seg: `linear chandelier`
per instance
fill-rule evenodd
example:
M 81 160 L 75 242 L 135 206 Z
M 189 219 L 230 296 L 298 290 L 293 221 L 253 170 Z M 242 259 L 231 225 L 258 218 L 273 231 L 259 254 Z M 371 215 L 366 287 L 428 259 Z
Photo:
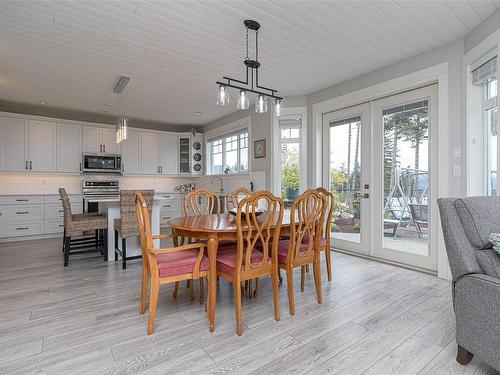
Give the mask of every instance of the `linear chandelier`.
M 218 105 L 227 105 L 229 101 L 229 96 L 227 88 L 232 88 L 240 90 L 237 105 L 238 109 L 249 109 L 249 93 L 257 94 L 255 105 L 255 110 L 258 114 L 267 112 L 267 102 L 268 98 L 274 99 L 275 107 L 275 114 L 280 117 L 282 97 L 277 96 L 278 90 L 265 87 L 259 85 L 259 70 L 260 64 L 258 61 L 258 32 L 260 28 L 260 24 L 253 20 L 245 20 L 244 24 L 246 28 L 246 57 L 244 61 L 246 68 L 246 77 L 245 81 L 223 76 L 224 82 L 217 81 L 219 88 L 217 102 Z M 255 31 L 255 60 L 249 59 L 249 30 Z
M 117 96 L 117 103 L 120 108 L 121 114 L 117 121 L 116 126 L 116 143 L 121 143 L 122 141 L 127 139 L 127 135 L 128 125 L 129 119 L 125 115 L 125 88 L 128 83 L 130 79 L 129 77 L 121 76 L 115 86 L 113 91 Z

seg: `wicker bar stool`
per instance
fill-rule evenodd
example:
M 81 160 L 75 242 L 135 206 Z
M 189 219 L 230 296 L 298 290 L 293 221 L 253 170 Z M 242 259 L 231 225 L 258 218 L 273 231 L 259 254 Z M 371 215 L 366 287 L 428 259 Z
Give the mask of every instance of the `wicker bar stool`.
M 122 268 L 126 270 L 126 263 L 128 260 L 141 259 L 141 255 L 127 257 L 126 239 L 132 237 L 139 237 L 139 231 L 135 206 L 136 198 L 136 193 L 140 192 L 144 198 L 150 215 L 152 210 L 152 204 L 155 192 L 154 190 L 120 190 L 120 212 L 121 218 L 114 220 L 115 238 L 115 261 L 118 261 L 118 256 L 120 256 L 122 260 Z M 121 239 L 121 249 L 118 247 L 119 241 L 119 236 Z
M 60 188 L 59 193 L 63 204 L 64 224 L 63 244 L 64 262 L 65 268 L 68 264 L 70 255 L 100 251 L 104 256 L 104 260 L 107 261 L 107 219 L 106 215 L 94 213 L 72 214 L 69 198 L 64 188 Z M 94 235 L 89 236 L 81 235 L 88 231 L 94 231 Z M 78 238 L 73 237 L 78 236 Z

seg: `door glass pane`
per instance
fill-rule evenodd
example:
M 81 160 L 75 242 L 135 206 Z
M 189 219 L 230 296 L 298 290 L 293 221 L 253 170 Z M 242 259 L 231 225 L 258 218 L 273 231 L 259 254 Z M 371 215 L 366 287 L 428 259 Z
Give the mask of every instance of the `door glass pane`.
M 488 158 L 487 163 L 487 189 L 488 195 L 496 195 L 497 191 L 497 186 L 496 188 L 497 180 L 497 107 L 486 110 L 486 122 L 488 138 L 488 150 L 487 154 Z
M 361 184 L 361 118 L 360 116 L 330 123 L 330 164 L 329 168 L 330 188 L 334 194 L 335 200 L 335 208 L 332 220 L 331 227 L 333 237 L 350 241 L 361 242 L 361 220 L 360 200 L 359 195 Z
M 383 247 L 395 250 L 428 256 L 428 242 L 429 212 L 428 205 L 430 188 L 429 183 L 429 166 L 428 162 L 429 154 L 429 102 L 425 100 L 383 110 L 382 117 L 384 132 L 383 176 L 383 221 L 382 225 L 383 237 Z

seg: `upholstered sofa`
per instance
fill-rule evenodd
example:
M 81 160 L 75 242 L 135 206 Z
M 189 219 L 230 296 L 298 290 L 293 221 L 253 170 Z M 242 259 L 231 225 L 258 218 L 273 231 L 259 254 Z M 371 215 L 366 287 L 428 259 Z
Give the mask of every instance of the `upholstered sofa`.
M 490 233 L 500 233 L 500 197 L 468 197 L 459 199 L 446 198 L 438 200 L 445 243 L 453 280 L 453 301 L 456 320 L 456 339 L 458 346 L 457 361 L 463 365 L 469 363 L 474 355 L 500 371 L 500 255 L 493 249 L 489 239 Z

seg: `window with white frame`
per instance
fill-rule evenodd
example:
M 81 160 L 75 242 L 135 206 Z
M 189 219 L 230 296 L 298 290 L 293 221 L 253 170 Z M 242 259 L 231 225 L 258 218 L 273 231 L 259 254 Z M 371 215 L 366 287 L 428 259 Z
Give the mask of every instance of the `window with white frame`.
M 484 132 L 485 164 L 484 162 L 486 191 L 487 195 L 497 195 L 497 163 L 498 159 L 497 124 L 497 81 L 496 76 L 497 60 L 496 55 L 472 70 L 472 84 L 481 88 L 482 104 L 482 113 Z
M 286 200 L 292 200 L 298 194 L 300 187 L 301 173 L 300 169 L 301 151 L 301 135 L 302 119 L 300 115 L 290 115 L 286 116 L 280 116 L 279 121 L 280 147 L 281 157 L 281 197 Z
M 229 174 L 247 172 L 248 170 L 249 151 L 248 146 L 248 129 L 243 129 L 241 130 L 212 139 L 207 142 L 208 162 L 208 174 Z

